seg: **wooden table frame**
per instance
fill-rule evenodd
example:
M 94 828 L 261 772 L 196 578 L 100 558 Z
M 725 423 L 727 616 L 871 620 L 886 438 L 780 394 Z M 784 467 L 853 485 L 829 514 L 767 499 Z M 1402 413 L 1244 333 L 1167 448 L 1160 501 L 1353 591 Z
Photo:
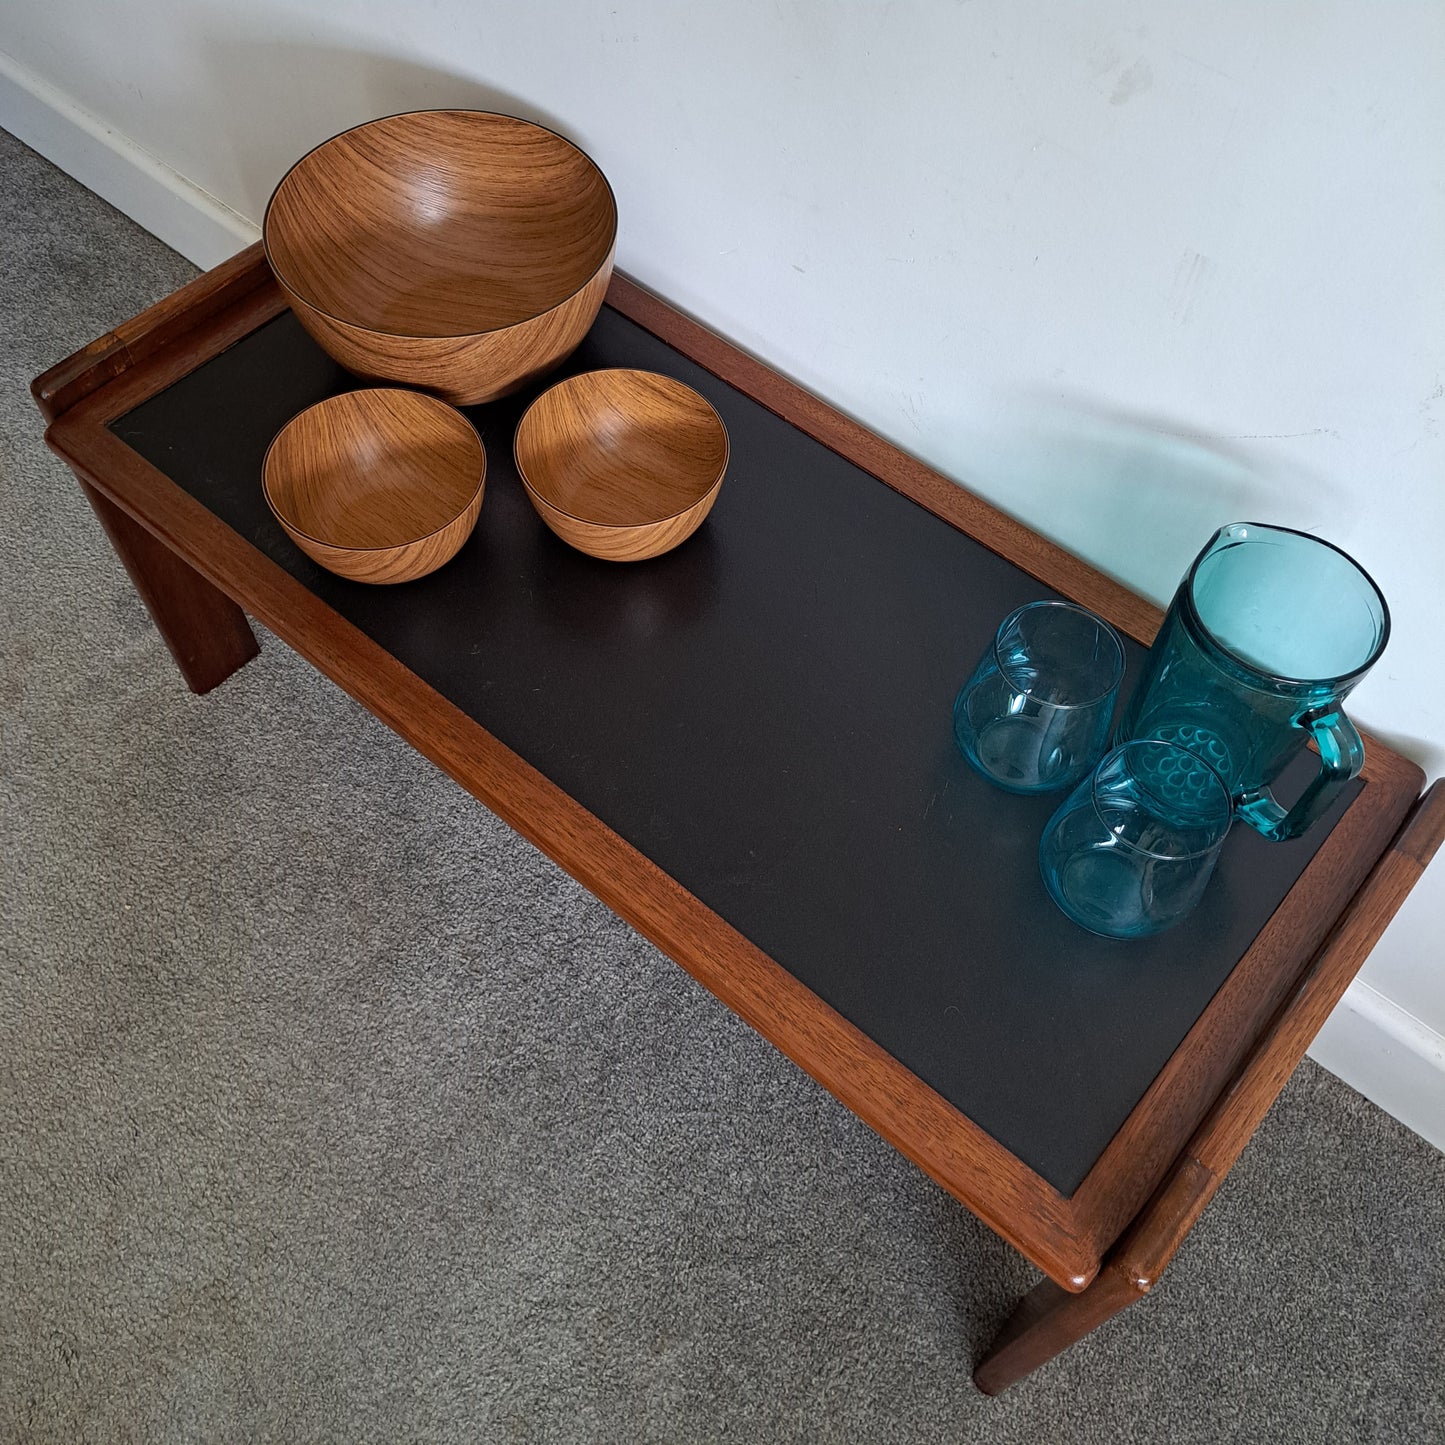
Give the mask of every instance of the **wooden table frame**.
M 47 443 L 73 470 L 192 690 L 206 693 L 257 653 L 248 611 L 591 890 L 1048 1275 L 1021 1304 L 975 1371 L 980 1389 L 999 1392 L 1150 1290 L 1219 1185 L 1445 834 L 1445 793 L 1438 784 L 1421 798 L 1424 775 L 1414 764 L 1371 740 L 1363 790 L 1074 1194 L 1062 1195 L 642 855 L 114 436 L 107 424 L 286 309 L 258 243 L 37 378 L 31 390 L 48 424 Z M 1158 609 L 789 382 L 623 278 L 614 276 L 607 303 L 803 431 L 1048 585 L 1098 612 L 1140 643 L 1149 643 L 1161 619 Z

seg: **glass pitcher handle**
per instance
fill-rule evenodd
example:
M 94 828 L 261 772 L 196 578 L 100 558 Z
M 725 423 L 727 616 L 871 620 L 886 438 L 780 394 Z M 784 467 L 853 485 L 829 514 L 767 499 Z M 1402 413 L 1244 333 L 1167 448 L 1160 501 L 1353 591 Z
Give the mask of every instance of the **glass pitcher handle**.
M 1327 712 L 1301 715 L 1296 724 L 1311 733 L 1319 748 L 1321 768 L 1294 807 L 1286 811 L 1264 786 L 1244 795 L 1236 801 L 1236 813 L 1265 837 L 1277 842 L 1299 837 L 1328 809 L 1345 783 L 1356 776 L 1364 762 L 1364 746 L 1357 730 L 1344 713 L 1336 707 Z

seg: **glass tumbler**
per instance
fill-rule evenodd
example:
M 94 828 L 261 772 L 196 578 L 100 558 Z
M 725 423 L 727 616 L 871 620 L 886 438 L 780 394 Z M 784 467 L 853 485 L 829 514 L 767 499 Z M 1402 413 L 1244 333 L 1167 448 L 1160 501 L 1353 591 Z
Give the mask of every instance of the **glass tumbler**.
M 1040 849 L 1040 869 L 1048 892 L 1064 913 L 1087 930 L 1113 938 L 1136 938 L 1156 933 L 1180 921 L 1197 904 L 1211 876 L 1233 816 L 1231 796 L 1221 776 L 1199 756 L 1170 742 L 1152 740 L 1128 742 L 1114 749 L 1060 807 L 1045 828 Z
M 1080 781 L 1104 751 L 1124 664 L 1124 649 L 1115 630 L 1090 611 L 1066 601 L 1039 601 L 1020 607 L 1003 620 L 994 640 L 958 694 L 953 709 L 954 738 L 967 761 L 989 781 L 1010 792 L 1029 794 L 1062 789 Z

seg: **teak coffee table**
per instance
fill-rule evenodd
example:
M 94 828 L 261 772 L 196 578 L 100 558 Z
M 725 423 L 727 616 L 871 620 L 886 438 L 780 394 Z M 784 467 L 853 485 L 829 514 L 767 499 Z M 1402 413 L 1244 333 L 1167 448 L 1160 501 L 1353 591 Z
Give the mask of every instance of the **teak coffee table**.
M 268 440 L 298 409 L 356 383 L 314 346 L 289 313 L 257 245 L 53 368 L 33 384 L 51 446 L 74 471 L 192 689 L 210 690 L 257 652 L 245 613 L 257 618 L 612 907 L 1044 1272 L 975 1371 L 981 1389 L 998 1392 L 1152 1288 L 1445 833 L 1445 794 L 1413 764 L 1371 740 L 1364 771 L 1329 818 L 1296 844 L 1271 844 L 1236 828 L 1205 902 L 1185 926 L 1151 941 L 1111 943 L 1078 930 L 1048 903 L 1035 864 L 1038 833 L 1057 800 L 1010 798 L 971 775 L 951 742 L 951 697 L 1006 611 L 1031 598 L 1066 595 L 1107 616 L 1129 639 L 1133 669 L 1159 622 L 1158 610 L 617 276 L 593 331 L 564 370 L 636 365 L 678 376 L 709 397 L 730 430 L 731 468 L 709 522 L 677 552 L 633 567 L 596 562 L 557 542 L 530 510 L 511 464 L 511 432 L 531 392 L 470 411 L 489 450 L 487 494 L 476 533 L 448 567 L 404 587 L 370 588 L 321 572 L 285 538 L 261 500 L 260 465 Z

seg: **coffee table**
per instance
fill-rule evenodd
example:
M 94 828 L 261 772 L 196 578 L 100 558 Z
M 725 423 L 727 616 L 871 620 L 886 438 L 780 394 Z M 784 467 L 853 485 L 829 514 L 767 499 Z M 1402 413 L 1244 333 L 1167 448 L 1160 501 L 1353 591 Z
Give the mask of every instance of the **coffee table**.
M 258 245 L 50 369 L 33 384 L 51 448 L 73 469 L 191 688 L 205 693 L 256 654 L 249 612 L 595 893 L 1044 1272 L 976 1369 L 981 1389 L 1000 1391 L 1153 1287 L 1445 833 L 1445 794 L 1407 760 L 1370 739 L 1364 771 L 1326 821 L 1297 843 L 1272 845 L 1236 828 L 1205 902 L 1187 925 L 1157 939 L 1115 944 L 1078 931 L 1048 904 L 1034 862 L 1038 833 L 1057 799 L 1017 799 L 988 788 L 959 759 L 950 736 L 950 698 L 1005 611 L 1035 597 L 1067 596 L 1105 615 L 1127 636 L 1134 670 L 1161 617 L 1156 608 L 842 415 L 619 275 L 591 334 L 563 371 L 622 364 L 667 372 L 702 390 L 730 428 L 730 472 L 709 522 L 676 553 L 634 567 L 598 562 L 566 549 L 529 510 L 511 462 L 510 434 L 531 392 L 470 411 L 489 449 L 488 490 L 476 534 L 444 570 L 401 588 L 368 588 L 321 572 L 285 538 L 260 499 L 260 460 L 271 435 L 302 406 L 357 383 L 319 351 L 290 316 Z

